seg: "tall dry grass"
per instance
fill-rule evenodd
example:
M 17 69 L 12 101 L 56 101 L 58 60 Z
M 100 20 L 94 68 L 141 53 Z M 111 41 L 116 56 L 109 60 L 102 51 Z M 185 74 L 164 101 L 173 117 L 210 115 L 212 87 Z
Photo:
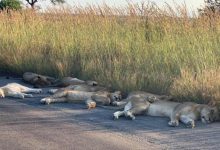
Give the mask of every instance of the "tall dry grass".
M 190 17 L 185 7 L 179 7 L 175 10 L 168 6 L 162 10 L 155 6 L 149 3 L 141 5 L 133 5 L 129 4 L 127 8 L 111 8 L 105 5 L 101 7 L 93 6 L 60 10 L 51 10 L 46 13 L 35 13 L 31 11 L 13 12 L 9 14 L 5 13 L 0 13 L 0 70 L 20 74 L 26 71 L 31 71 L 60 77 L 73 74 L 75 76 L 84 79 L 91 79 L 96 80 L 104 84 L 110 84 L 115 88 L 125 91 L 138 90 L 144 90 L 156 93 L 170 93 L 180 100 L 194 100 L 206 103 L 206 99 L 214 99 L 219 101 L 220 97 L 218 90 L 220 85 L 219 81 L 220 49 L 220 18 L 216 15 L 204 17 Z

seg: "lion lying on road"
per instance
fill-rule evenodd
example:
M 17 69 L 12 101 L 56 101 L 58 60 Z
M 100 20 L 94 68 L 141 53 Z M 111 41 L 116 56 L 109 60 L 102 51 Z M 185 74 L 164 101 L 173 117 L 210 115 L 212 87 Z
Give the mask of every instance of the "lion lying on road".
M 63 90 L 65 91 L 58 92 L 53 95 L 52 96 L 41 99 L 41 103 L 47 104 L 61 102 L 73 102 L 78 103 L 76 102 L 83 103 L 81 102 L 86 103 L 87 106 L 90 110 L 90 108 L 94 108 L 96 107 L 96 103 L 99 105 L 111 105 L 114 101 L 118 101 L 121 100 L 121 92 L 118 91 L 111 93 L 105 91 L 91 92 L 78 91 L 70 90 Z
M 153 94 L 142 91 L 140 91 L 130 92 L 126 99 L 121 100 L 123 101 L 116 102 L 118 101 L 113 102 L 113 105 L 118 106 L 120 107 L 118 108 L 124 108 L 124 110 L 122 111 L 118 111 L 114 113 L 114 118 L 117 119 L 121 116 L 124 115 L 127 117 L 129 117 L 133 120 L 135 119 L 135 115 L 138 115 L 145 114 L 147 110 L 150 105 L 150 103 L 152 103 L 157 100 L 159 99 L 154 95 Z
M 22 98 L 26 97 L 33 97 L 33 95 L 31 94 L 25 94 L 28 93 L 41 93 L 42 91 L 41 89 L 37 89 L 29 88 L 25 86 L 15 83 L 10 83 L 2 87 L 0 87 L 0 97 L 4 98 L 4 97 L 8 96 L 11 97 L 24 99 Z
M 95 81 L 84 81 L 76 78 L 68 77 L 64 77 L 63 79 L 59 80 L 56 79 L 52 77 L 41 75 L 35 73 L 29 72 L 27 72 L 23 74 L 23 79 L 24 81 L 33 85 L 35 86 L 33 87 L 44 87 L 48 86 L 59 87 L 66 87 L 72 85 L 83 85 L 83 84 L 87 85 L 96 86 L 98 83 Z
M 168 124 L 170 126 L 178 126 L 180 121 L 181 122 L 188 126 L 186 127 L 190 127 L 194 128 L 195 126 L 195 121 L 200 120 L 204 123 L 210 123 L 219 119 L 218 111 L 216 107 L 214 107 L 206 105 L 187 102 L 183 103 L 172 102 L 170 101 L 157 100 L 152 103 L 143 103 L 143 99 L 131 99 L 125 106 L 123 111 L 118 111 L 113 114 L 115 119 L 119 119 L 118 118 L 123 115 L 130 117 L 134 120 L 134 114 L 146 114 L 150 116 L 170 117 L 170 120 Z
M 56 80 L 55 78 L 47 76 L 41 75 L 35 73 L 29 72 L 25 72 L 23 75 L 23 79 L 24 81 L 33 85 L 35 86 L 33 87 L 41 88 L 39 87 L 44 87 L 48 86 L 53 85 Z
M 216 107 L 210 106 L 203 104 L 198 104 L 190 102 L 181 103 L 166 101 L 157 101 L 148 107 L 147 115 L 154 116 L 162 116 L 169 117 L 170 119 L 170 121 L 168 123 L 169 126 L 178 126 L 180 121 L 181 122 L 184 123 L 187 127 L 191 127 L 194 128 L 195 126 L 195 121 L 200 120 L 204 123 L 210 123 L 215 121 L 218 120 L 218 110 Z

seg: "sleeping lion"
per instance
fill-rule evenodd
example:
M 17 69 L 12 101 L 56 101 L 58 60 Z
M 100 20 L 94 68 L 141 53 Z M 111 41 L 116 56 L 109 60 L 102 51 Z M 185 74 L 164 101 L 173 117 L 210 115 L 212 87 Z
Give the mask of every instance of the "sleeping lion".
M 25 72 L 23 75 L 23 79 L 24 81 L 33 85 L 38 88 L 41 87 L 48 87 L 46 86 L 55 87 L 66 87 L 72 85 L 83 85 L 83 84 L 87 85 L 96 86 L 98 83 L 95 81 L 85 81 L 75 78 L 69 77 L 65 77 L 60 80 L 56 79 L 52 77 L 47 76 L 34 73 L 30 72 Z
M 195 121 L 200 120 L 204 123 L 210 123 L 214 121 L 219 120 L 219 113 L 217 108 L 213 106 L 210 106 L 202 104 L 198 104 L 190 102 L 180 103 L 163 100 L 155 100 L 155 101 L 151 103 L 146 103 L 143 107 L 143 99 L 134 99 L 136 100 L 131 99 L 125 106 L 123 111 L 118 111 L 113 114 L 114 118 L 117 119 L 121 116 L 125 115 L 126 116 L 132 118 L 130 119 L 135 119 L 134 115 L 139 114 L 153 116 L 168 117 L 171 119 L 168 123 L 169 126 L 173 126 L 174 127 L 179 126 L 179 122 L 181 122 L 187 126 L 188 127 L 194 128 L 195 126 Z
M 40 93 L 43 91 L 40 89 L 35 89 L 24 86 L 17 83 L 10 83 L 2 87 L 0 87 L 0 97 L 3 98 L 7 96 L 9 97 L 20 98 L 22 99 L 26 97 L 33 97 L 33 95 L 31 94 L 26 94 L 29 93 Z
M 114 119 L 118 119 L 119 117 L 125 115 L 123 116 L 129 117 L 133 120 L 135 119 L 135 115 L 140 115 L 145 114 L 147 110 L 150 105 L 150 103 L 154 103 L 156 101 L 160 99 L 158 98 L 167 98 L 167 96 L 161 96 L 152 94 L 147 92 L 141 91 L 135 91 L 130 93 L 129 93 L 126 99 L 120 100 L 122 101 L 117 101 L 113 102 L 113 105 L 118 106 L 117 108 L 121 109 L 125 109 L 122 111 L 118 111 L 114 113 Z
M 55 81 L 56 83 L 56 79 L 52 77 L 42 75 L 30 72 L 25 72 L 23 75 L 23 80 L 28 83 L 33 85 L 34 87 L 38 88 L 42 87 L 46 87 L 54 84 Z
M 88 109 L 97 107 L 96 106 L 96 104 L 101 105 L 111 105 L 114 101 L 118 101 L 121 100 L 121 93 L 122 92 L 118 91 L 112 93 L 104 91 L 93 92 L 89 92 L 70 90 L 63 90 L 65 91 L 57 92 L 53 95 L 52 96 L 41 99 L 41 103 L 46 104 L 61 102 L 85 103 L 86 104 Z
M 142 100 L 144 99 L 147 99 L 147 101 L 152 102 L 154 102 L 156 100 L 171 100 L 172 98 L 171 96 L 163 95 L 158 95 L 150 93 L 143 91 L 132 91 L 134 92 L 130 92 L 127 97 L 127 98 L 120 101 L 115 101 L 113 104 L 116 106 L 124 106 L 130 101 L 135 101 L 133 100 L 134 98 Z

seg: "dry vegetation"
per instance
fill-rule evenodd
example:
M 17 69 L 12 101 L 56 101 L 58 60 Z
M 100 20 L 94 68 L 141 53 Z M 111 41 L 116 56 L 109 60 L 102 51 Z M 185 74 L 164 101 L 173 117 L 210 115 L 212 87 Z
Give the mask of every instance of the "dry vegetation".
M 150 4 L 140 6 L 134 5 L 130 5 L 126 8 L 114 9 L 107 6 L 97 7 L 77 8 L 61 10 L 51 10 L 44 14 L 36 13 L 28 11 L 5 13 L 0 13 L 0 70 L 20 74 L 26 71 L 31 71 L 56 76 L 73 75 L 82 79 L 93 79 L 105 84 L 110 84 L 115 88 L 125 91 L 136 90 L 144 90 L 156 93 L 170 93 L 179 100 L 206 102 L 213 99 L 217 101 L 220 101 L 220 38 L 220 17 L 214 15 L 207 17 L 196 17 L 192 18 L 188 16 L 185 7 L 177 7 L 176 11 L 167 6 L 166 10 L 161 10 Z

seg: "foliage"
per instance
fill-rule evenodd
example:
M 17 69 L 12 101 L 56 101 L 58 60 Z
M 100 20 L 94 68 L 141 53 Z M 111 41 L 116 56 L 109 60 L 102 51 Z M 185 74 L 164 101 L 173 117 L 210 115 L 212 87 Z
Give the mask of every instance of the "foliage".
M 22 9 L 21 4 L 22 3 L 18 0 L 1 0 L 0 3 L 0 9 L 3 10 L 9 10 L 7 9 L 16 10 Z
M 220 12 L 220 0 L 204 0 L 206 5 L 205 6 L 204 8 L 198 9 L 200 14 L 200 15 L 204 16 L 205 15 L 210 15 L 210 13 L 212 13 L 217 14 L 215 13 L 219 14 Z
M 35 8 L 35 4 L 39 1 L 37 0 L 26 0 L 29 5 L 34 9 Z M 66 1 L 64 0 L 50 0 L 51 2 L 51 3 L 55 4 L 59 3 L 63 3 Z

